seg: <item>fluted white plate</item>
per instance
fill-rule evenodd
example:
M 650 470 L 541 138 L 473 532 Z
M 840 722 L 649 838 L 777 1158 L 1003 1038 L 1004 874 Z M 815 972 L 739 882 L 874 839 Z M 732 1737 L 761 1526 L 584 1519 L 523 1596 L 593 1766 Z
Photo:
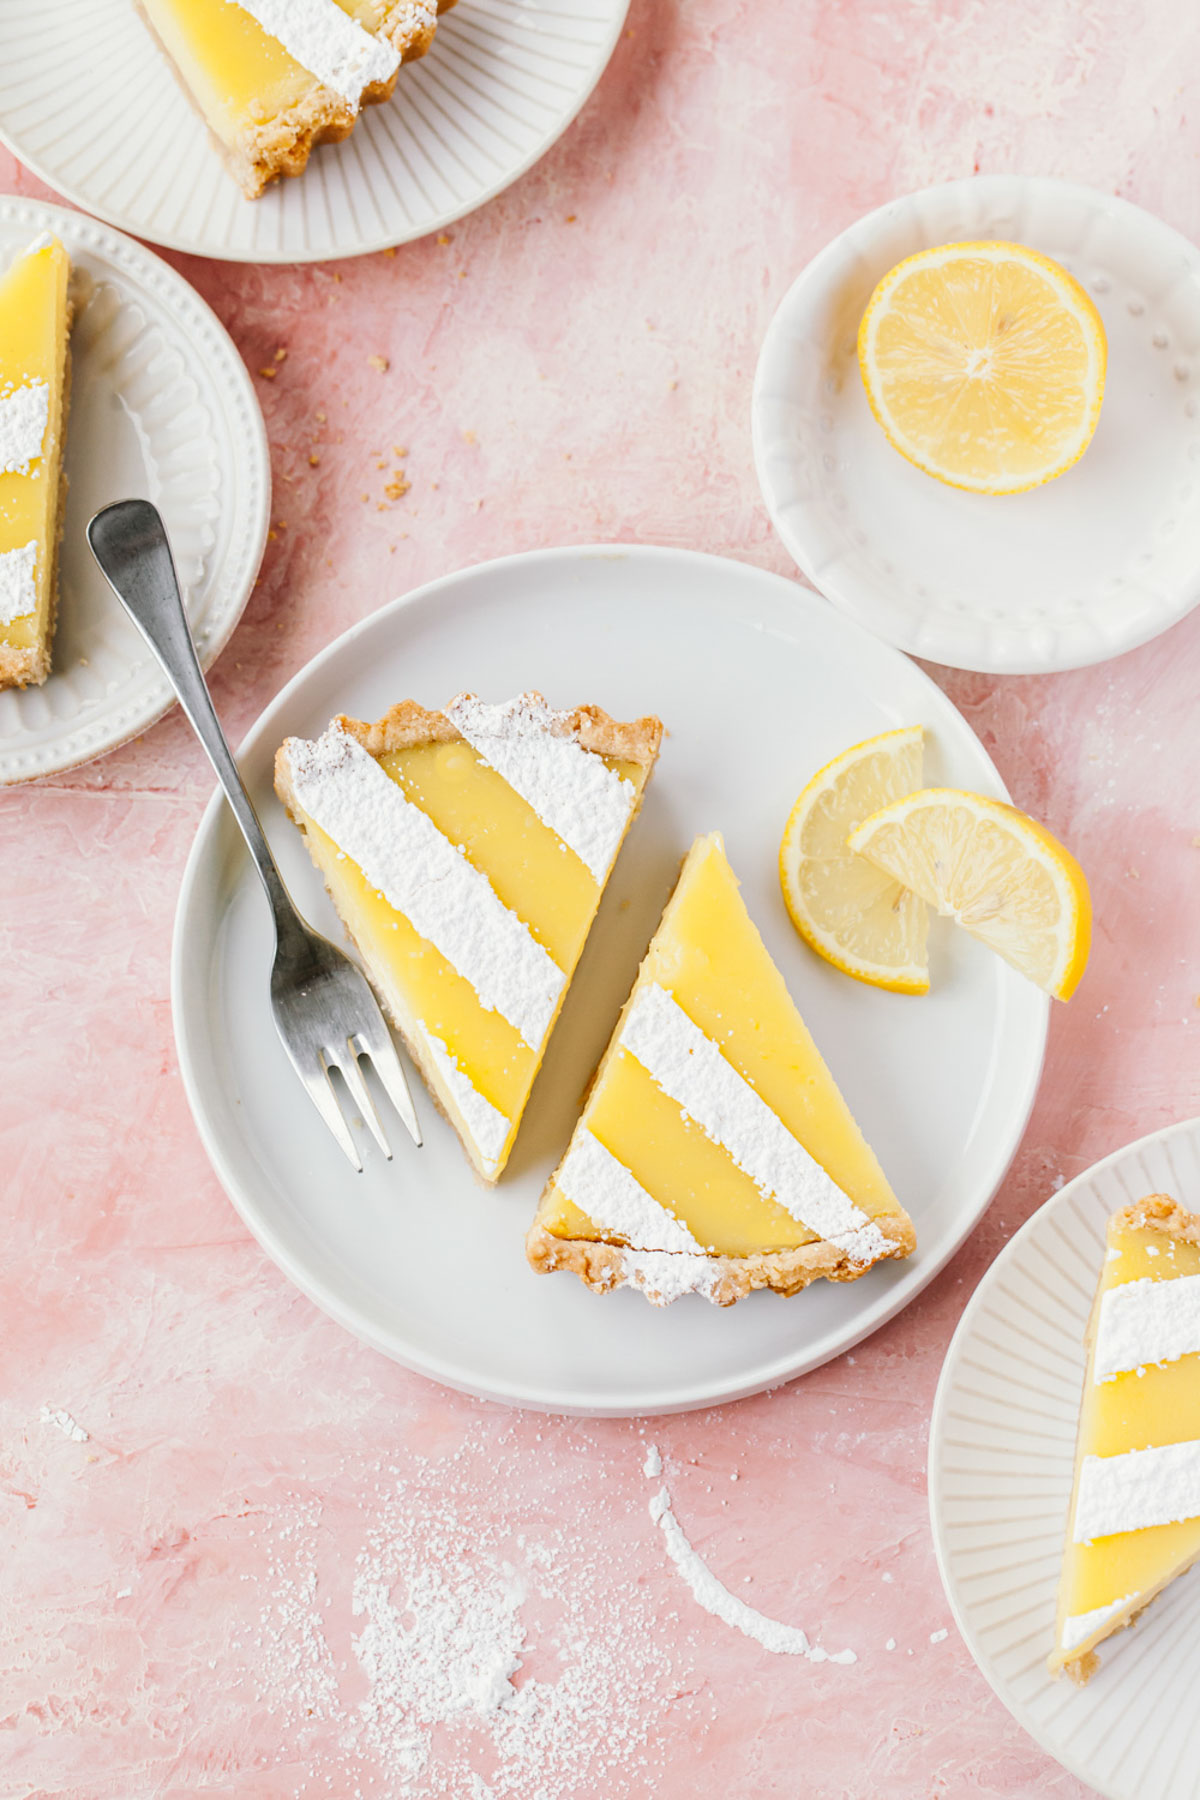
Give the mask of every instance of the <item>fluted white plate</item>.
M 154 501 L 165 519 L 201 662 L 207 667 L 225 645 L 245 606 L 261 561 L 269 521 L 270 469 L 265 429 L 253 388 L 236 348 L 211 310 L 185 281 L 155 255 L 107 227 L 71 210 L 0 196 L 0 267 L 42 230 L 61 238 L 86 289 L 72 335 L 72 387 L 66 450 L 69 487 L 60 561 L 60 604 L 51 675 L 43 686 L 0 692 L 0 786 L 46 776 L 92 759 L 144 730 L 171 705 L 173 691 L 93 562 L 85 537 L 86 522 L 98 508 L 117 499 L 141 495 Z
M 174 940 L 173 1004 L 181 1069 L 206 1149 L 244 1221 L 292 1280 L 353 1333 L 411 1368 L 477 1395 L 560 1411 L 631 1414 L 697 1407 L 773 1386 L 840 1353 L 891 1317 L 928 1283 L 981 1216 L 1024 1129 L 1040 1072 L 1049 1004 L 1045 996 L 967 935 L 947 925 L 933 932 L 933 992 L 919 999 L 876 991 L 843 976 L 805 948 L 787 918 L 777 876 L 778 837 L 802 781 L 847 742 L 914 720 L 930 728 L 930 777 L 1002 796 L 999 776 L 965 720 L 921 671 L 789 581 L 739 563 L 675 550 L 613 546 L 530 552 L 451 575 L 376 611 L 301 670 L 258 720 L 238 757 L 290 890 L 320 930 L 342 937 L 322 882 L 272 791 L 273 754 L 286 734 L 317 734 L 339 710 L 372 719 L 405 695 L 438 705 L 465 686 L 496 700 L 532 685 L 563 706 L 591 700 L 626 718 L 656 710 L 668 733 L 642 812 L 618 861 L 503 1178 L 494 1192 L 478 1184 L 455 1137 L 413 1077 L 425 1145 L 417 1151 L 392 1117 L 394 1164 L 364 1143 L 365 1173 L 355 1175 L 297 1082 L 273 1029 L 267 992 L 272 933 L 264 899 L 224 801 L 214 800 L 200 826 L 182 886 Z M 916 1223 L 917 1251 L 847 1284 L 817 1283 L 791 1300 L 760 1292 L 725 1312 L 692 1295 L 661 1311 L 630 1290 L 599 1298 L 570 1275 L 536 1277 L 525 1262 L 523 1238 L 691 840 L 714 827 L 722 829 L 750 909 L 866 1134 Z M 714 670 L 720 670 L 721 717 L 714 721 Z
M 759 479 L 774 524 L 806 577 L 832 602 L 900 649 L 937 662 L 987 672 L 1044 672 L 1095 663 L 1132 648 L 1177 622 L 1200 600 L 1200 250 L 1168 226 L 1131 203 L 1076 185 L 1035 177 L 985 176 L 927 189 L 890 203 L 853 225 L 809 263 L 782 301 L 764 341 L 754 386 L 753 433 Z M 957 491 L 922 473 L 893 450 L 869 410 L 857 363 L 857 328 L 875 284 L 899 260 L 930 245 L 978 238 L 1020 240 L 1058 260 L 1086 287 L 1102 316 L 1109 343 L 1107 383 L 1098 430 L 1082 460 L 1063 477 L 1027 494 L 994 498 Z
M 259 201 L 246 201 L 132 0 L 8 0 L 0 6 L 0 135 L 21 159 L 68 198 L 115 225 L 165 246 L 214 257 L 257 262 L 303 262 L 352 256 L 406 242 L 451 223 L 506 188 L 543 154 L 578 113 L 608 63 L 630 0 L 463 0 L 442 18 L 426 58 L 402 69 L 391 101 L 366 110 L 347 141 L 315 151 L 302 178 L 276 183 Z
M 1105 1224 L 1110 1213 L 1150 1192 L 1165 1191 L 1190 1208 L 1200 1208 L 1200 1119 L 1192 1119 L 1140 1139 L 1076 1178 L 1032 1217 L 994 1262 L 970 1300 L 947 1354 L 934 1405 L 929 1450 L 930 1510 L 940 1570 L 957 1624 L 985 1677 L 1023 1726 L 1057 1759 L 1110 1800 L 1197 1800 L 1200 1795 L 1200 1719 L 1194 1701 L 1200 1685 L 1200 1569 L 1177 1580 L 1132 1627 L 1101 1646 L 1101 1668 L 1084 1689 L 1048 1676 L 1044 1662 L 1053 1645 L 1056 1591 L 1070 1497 L 1077 1418 L 1085 1369 L 1084 1335 L 1104 1253 Z

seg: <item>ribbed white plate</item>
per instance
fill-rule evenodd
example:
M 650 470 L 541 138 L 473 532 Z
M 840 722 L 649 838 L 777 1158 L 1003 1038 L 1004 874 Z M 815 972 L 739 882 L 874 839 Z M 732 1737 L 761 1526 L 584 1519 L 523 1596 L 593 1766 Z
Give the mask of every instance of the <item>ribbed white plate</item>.
M 1129 202 L 1079 186 L 1033 177 L 987 176 L 931 188 L 895 201 L 855 223 L 811 262 L 784 297 L 764 341 L 753 391 L 753 432 L 759 480 L 775 526 L 804 573 L 824 595 L 871 630 L 909 652 L 944 664 L 995 672 L 1043 672 L 1094 663 L 1132 648 L 1174 624 L 1200 600 L 1200 249 Z M 1081 461 L 1068 474 L 1029 494 L 993 498 L 961 492 L 924 475 L 893 450 L 869 410 L 857 362 L 856 337 L 862 314 L 877 280 L 901 258 L 934 244 L 980 238 L 1023 241 L 1061 262 L 1084 284 L 1102 315 L 1109 347 L 1106 389 L 1098 431 Z
M 207 667 L 227 642 L 249 597 L 265 545 L 270 501 L 270 465 L 263 422 L 248 374 L 224 328 L 192 288 L 157 256 L 105 226 L 66 209 L 0 196 L 0 267 L 42 230 L 58 234 L 91 289 L 72 333 L 72 385 L 66 455 L 69 489 L 60 565 L 60 607 L 52 673 L 43 686 L 0 692 L 0 786 L 49 775 L 94 758 L 147 728 L 172 702 L 172 690 L 96 567 L 83 534 L 96 509 L 116 499 L 142 495 L 154 501 L 165 519 L 201 660 Z
M 371 719 L 407 695 L 438 705 L 465 686 L 497 699 L 533 685 L 561 706 L 593 701 L 626 718 L 657 710 L 669 730 L 644 807 L 622 851 L 503 1179 L 493 1193 L 476 1183 L 455 1137 L 413 1078 L 426 1145 L 415 1150 L 393 1120 L 394 1164 L 364 1145 L 365 1174 L 354 1174 L 297 1083 L 271 1025 L 267 985 L 272 940 L 265 902 L 224 803 L 213 802 L 200 827 L 181 890 L 173 957 L 173 999 L 180 1064 L 204 1143 L 228 1192 L 265 1249 L 318 1304 L 363 1339 L 410 1367 L 474 1394 L 563 1411 L 628 1414 L 696 1407 L 770 1387 L 843 1351 L 892 1316 L 926 1285 L 980 1217 L 1024 1130 L 1041 1066 L 1049 1002 L 1010 968 L 950 925 L 934 931 L 933 992 L 921 1000 L 872 990 L 839 974 L 801 944 L 785 913 L 776 872 L 778 838 L 799 786 L 837 750 L 874 732 L 919 720 L 930 729 L 929 778 L 1002 795 L 998 775 L 966 722 L 920 670 L 791 582 L 735 562 L 663 549 L 606 547 L 526 553 L 452 575 L 378 610 L 303 669 L 260 718 L 239 753 L 242 770 L 292 893 L 320 929 L 342 938 L 319 877 L 272 791 L 272 757 L 285 734 L 316 734 L 338 710 Z M 819 1283 L 791 1300 L 759 1293 L 723 1313 L 693 1295 L 660 1312 L 630 1290 L 598 1298 L 571 1276 L 534 1276 L 522 1247 L 541 1189 L 578 1116 L 579 1104 L 693 836 L 720 827 L 750 908 L 868 1138 L 917 1224 L 917 1252 L 848 1284 Z
M 1083 1689 L 1048 1676 L 1044 1662 L 1053 1645 L 1056 1592 L 1071 1486 L 1077 1418 L 1085 1366 L 1083 1338 L 1103 1256 L 1105 1223 L 1111 1211 L 1152 1191 L 1167 1192 L 1189 1208 L 1200 1207 L 1200 1119 L 1190 1120 L 1143 1138 L 1087 1170 L 1038 1211 L 996 1259 L 971 1299 L 949 1349 L 935 1400 L 930 1434 L 929 1481 L 932 1527 L 941 1573 L 958 1626 L 984 1675 L 1021 1724 L 1057 1759 L 1111 1800 L 1196 1800 L 1200 1793 L 1200 1570 L 1179 1579 L 1127 1630 L 1100 1647 L 1101 1669 Z
M 163 245 L 208 256 L 257 262 L 301 262 L 357 255 L 417 238 L 463 216 L 506 187 L 534 163 L 577 115 L 609 60 L 628 8 L 628 0 L 463 0 L 441 19 L 433 46 L 424 59 L 401 70 L 391 102 L 367 109 L 347 141 L 315 151 L 303 178 L 276 183 L 258 202 L 246 201 L 131 0 L 6 0 L 0 7 L 0 134 L 18 156 L 60 192 L 103 219 Z

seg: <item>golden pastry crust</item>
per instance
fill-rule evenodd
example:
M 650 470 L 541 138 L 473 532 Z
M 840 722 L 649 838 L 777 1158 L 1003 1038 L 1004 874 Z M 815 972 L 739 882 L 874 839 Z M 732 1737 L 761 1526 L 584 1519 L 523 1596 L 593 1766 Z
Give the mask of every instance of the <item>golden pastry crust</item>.
M 1108 1226 L 1109 1234 L 1134 1229 L 1150 1229 L 1177 1240 L 1200 1246 L 1200 1214 L 1189 1213 L 1170 1196 L 1155 1192 L 1129 1204 L 1111 1216 Z
M 717 1306 L 728 1306 L 761 1288 L 786 1296 L 793 1295 L 817 1279 L 845 1282 L 855 1280 L 875 1264 L 852 1263 L 847 1252 L 825 1240 L 797 1247 L 742 1256 L 716 1255 L 705 1259 L 712 1269 L 712 1286 L 705 1291 Z M 610 1293 L 626 1283 L 626 1250 L 619 1246 L 592 1240 L 558 1238 L 535 1219 L 526 1237 L 526 1256 L 535 1273 L 574 1272 L 594 1293 Z M 890 1242 L 886 1258 L 903 1258 L 915 1247 L 915 1231 L 906 1215 L 882 1214 L 871 1221 Z
M 585 750 L 651 767 L 657 758 L 664 729 L 661 721 L 652 715 L 630 722 L 617 721 L 597 706 L 583 706 L 561 713 L 553 729 L 574 738 Z M 426 743 L 459 741 L 462 735 L 442 711 L 431 711 L 410 700 L 397 703 L 377 721 L 368 723 L 342 715 L 332 721 L 376 757 Z M 531 697 L 543 702 L 544 696 L 531 690 Z
M 59 568 L 61 544 L 64 532 L 68 481 L 65 464 L 65 446 L 72 382 L 72 361 L 69 338 L 74 321 L 75 306 L 68 300 L 61 409 L 58 422 L 60 458 L 56 527 L 50 549 L 49 600 L 45 631 L 34 645 L 20 649 L 0 644 L 0 690 L 44 684 L 51 670 L 59 600 Z

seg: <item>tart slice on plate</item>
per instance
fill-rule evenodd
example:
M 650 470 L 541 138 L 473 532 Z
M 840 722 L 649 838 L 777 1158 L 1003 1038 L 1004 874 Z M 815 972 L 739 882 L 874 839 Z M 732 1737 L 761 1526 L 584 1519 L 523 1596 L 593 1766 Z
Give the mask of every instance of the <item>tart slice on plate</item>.
M 725 1306 L 760 1287 L 791 1295 L 815 1279 L 854 1280 L 882 1258 L 903 1257 L 915 1247 L 914 1229 L 841 1095 L 745 907 L 719 833 L 694 843 L 600 1067 L 567 1153 L 546 1188 L 527 1239 L 528 1259 L 537 1271 L 571 1270 L 596 1292 L 632 1285 L 660 1306 L 691 1290 Z
M 0 688 L 44 683 L 49 671 L 57 604 L 57 563 L 66 485 L 61 466 L 69 390 L 70 260 L 62 244 L 47 234 L 20 253 L 0 281 Z
M 1060 1584 L 1055 1646 L 1049 1669 L 1085 1683 L 1098 1665 L 1096 1646 L 1130 1622 L 1177 1576 L 1200 1557 L 1200 1215 L 1189 1213 L 1167 1196 L 1155 1193 L 1120 1210 L 1108 1221 L 1106 1254 L 1089 1328 L 1088 1361 L 1077 1442 L 1075 1475 Z
M 622 724 L 593 706 L 559 713 L 533 691 L 496 706 L 462 693 L 439 713 L 405 701 L 372 725 L 339 716 L 318 740 L 287 739 L 276 757 L 276 791 L 296 822 L 373 984 L 439 1106 L 453 1125 L 480 1177 L 494 1183 L 504 1168 L 540 1063 L 621 844 L 638 810 L 661 743 L 662 723 L 653 717 Z
M 145 16 L 172 61 L 182 83 L 221 146 L 230 168 L 248 198 L 257 198 L 277 176 L 301 174 L 315 145 L 339 141 L 351 132 L 362 106 L 389 98 L 401 63 L 423 56 L 434 36 L 439 8 L 435 0 L 139 0 Z

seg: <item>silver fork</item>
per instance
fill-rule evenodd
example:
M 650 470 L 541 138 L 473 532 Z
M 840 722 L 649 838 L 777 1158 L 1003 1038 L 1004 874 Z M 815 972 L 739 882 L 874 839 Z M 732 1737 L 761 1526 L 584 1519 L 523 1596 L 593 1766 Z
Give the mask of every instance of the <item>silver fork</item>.
M 276 948 L 270 981 L 272 1011 L 279 1036 L 299 1078 L 330 1131 L 358 1173 L 363 1165 L 333 1088 L 330 1071 L 337 1070 L 371 1134 L 387 1158 L 392 1154 L 358 1061 L 366 1056 L 417 1146 L 422 1140 L 408 1084 L 385 1020 L 366 978 L 333 944 L 307 926 L 290 899 L 221 728 L 195 652 L 162 519 L 153 505 L 143 499 L 109 504 L 90 521 L 86 536 L 101 570 L 161 664 L 213 766 L 265 890 L 274 919 Z

